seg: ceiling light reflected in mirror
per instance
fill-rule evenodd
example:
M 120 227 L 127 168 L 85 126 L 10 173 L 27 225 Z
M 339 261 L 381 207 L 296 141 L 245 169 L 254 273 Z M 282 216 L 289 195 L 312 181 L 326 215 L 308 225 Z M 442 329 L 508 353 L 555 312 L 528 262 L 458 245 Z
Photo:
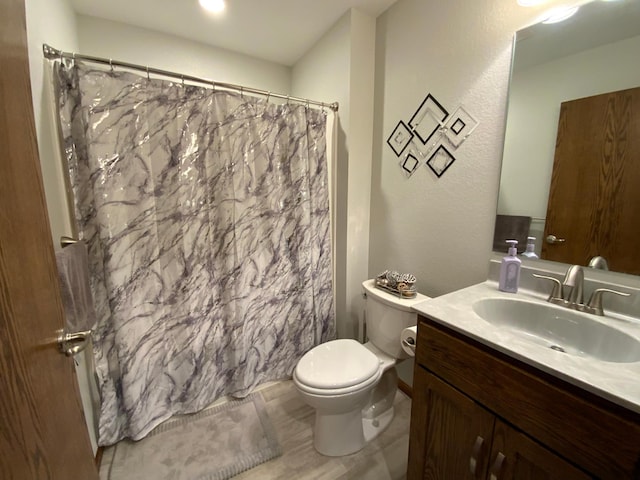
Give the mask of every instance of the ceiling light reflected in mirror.
M 532 6 L 540 5 L 544 3 L 546 0 L 517 0 L 518 5 L 527 7 Z
M 550 24 L 557 23 L 564 21 L 571 17 L 579 10 L 579 6 L 569 8 L 567 7 L 562 7 L 552 10 L 547 17 L 542 23 L 546 24 Z
M 215 13 L 221 13 L 225 8 L 225 4 L 224 0 L 199 0 L 200 6 L 208 12 Z

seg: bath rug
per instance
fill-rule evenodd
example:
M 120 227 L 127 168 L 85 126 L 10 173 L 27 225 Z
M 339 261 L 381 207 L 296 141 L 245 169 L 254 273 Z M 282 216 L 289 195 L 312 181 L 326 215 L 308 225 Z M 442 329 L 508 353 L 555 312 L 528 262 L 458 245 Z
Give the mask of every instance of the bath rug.
M 104 452 L 101 480 L 224 480 L 281 455 L 281 449 L 260 393 L 254 393 L 244 399 L 227 402 L 192 415 L 185 415 L 169 420 L 156 428 L 146 437 L 138 442 L 124 440 Z

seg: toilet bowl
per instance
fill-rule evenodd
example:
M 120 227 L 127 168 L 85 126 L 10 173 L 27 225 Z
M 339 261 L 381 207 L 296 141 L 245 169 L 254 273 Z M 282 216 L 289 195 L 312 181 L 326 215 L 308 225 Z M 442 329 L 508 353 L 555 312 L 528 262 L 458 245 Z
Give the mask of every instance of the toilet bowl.
M 417 324 L 417 315 L 411 310 L 411 306 L 428 298 L 419 294 L 415 299 L 401 299 L 375 288 L 373 279 L 362 283 L 367 300 L 366 319 L 371 340 L 364 345 L 352 339 L 333 340 L 317 346 L 306 353 L 299 361 L 293 373 L 293 381 L 303 400 L 315 409 L 314 446 L 319 453 L 329 456 L 342 456 L 357 452 L 387 427 L 393 418 L 393 402 L 397 389 L 396 361 L 407 357 L 400 344 L 400 332 L 405 328 Z

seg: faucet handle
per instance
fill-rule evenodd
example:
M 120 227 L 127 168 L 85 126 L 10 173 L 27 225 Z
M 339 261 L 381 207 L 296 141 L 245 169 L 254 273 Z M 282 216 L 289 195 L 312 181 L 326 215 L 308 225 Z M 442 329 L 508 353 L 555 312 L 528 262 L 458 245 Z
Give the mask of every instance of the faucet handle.
M 586 307 L 585 311 L 596 315 L 603 316 L 604 312 L 602 302 L 602 297 L 604 293 L 608 293 L 615 294 L 620 296 L 627 297 L 631 295 L 628 293 L 622 292 L 610 289 L 604 288 L 596 289 L 592 294 Z
M 537 278 L 553 281 L 553 287 L 551 292 L 547 300 L 548 302 L 558 304 L 562 304 L 566 303 L 564 299 L 563 292 L 563 286 L 560 280 L 556 278 L 549 276 L 541 275 L 533 273 L 532 275 Z

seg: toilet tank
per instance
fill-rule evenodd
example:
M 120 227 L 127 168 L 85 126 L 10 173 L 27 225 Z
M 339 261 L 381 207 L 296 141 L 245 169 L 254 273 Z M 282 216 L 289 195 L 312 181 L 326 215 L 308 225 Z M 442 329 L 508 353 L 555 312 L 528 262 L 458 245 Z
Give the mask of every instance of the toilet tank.
M 419 294 L 414 298 L 408 299 L 401 298 L 375 287 L 375 279 L 370 279 L 362 283 L 366 299 L 366 331 L 369 341 L 376 347 L 396 359 L 404 359 L 409 357 L 401 347 L 400 335 L 403 329 L 417 324 L 417 313 L 411 309 L 412 306 L 429 299 L 429 297 Z

